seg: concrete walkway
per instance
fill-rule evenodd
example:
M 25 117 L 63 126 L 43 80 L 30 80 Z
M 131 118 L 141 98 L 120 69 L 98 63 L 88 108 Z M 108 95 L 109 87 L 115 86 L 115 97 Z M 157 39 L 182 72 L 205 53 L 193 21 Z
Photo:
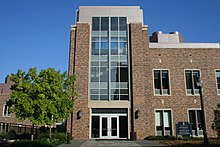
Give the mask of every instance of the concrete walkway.
M 141 147 L 146 146 L 164 146 L 166 145 L 159 144 L 152 141 L 144 140 L 131 141 L 127 140 L 83 140 L 85 141 L 81 140 L 73 140 L 72 139 L 71 144 L 63 144 L 57 147 L 89 147 L 100 146 L 98 147 L 103 146 L 116 146 L 120 147 L 127 146 L 125 147 L 133 146 L 137 146 Z

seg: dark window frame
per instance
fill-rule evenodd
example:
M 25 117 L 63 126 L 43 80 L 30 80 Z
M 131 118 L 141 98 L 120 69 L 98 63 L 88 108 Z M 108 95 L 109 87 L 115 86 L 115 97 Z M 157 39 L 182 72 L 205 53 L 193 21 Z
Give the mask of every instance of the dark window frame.
M 216 86 L 217 90 L 217 94 L 220 95 L 220 70 L 215 70 Z M 218 77 L 218 75 L 219 75 L 219 76 Z
M 153 74 L 154 90 L 154 95 L 159 95 L 164 96 L 171 95 L 170 81 L 170 77 L 169 70 L 167 69 L 155 69 L 153 70 Z M 164 73 L 168 74 L 167 75 L 166 80 L 163 76 Z M 159 89 L 159 93 L 157 92 Z M 160 74 L 158 75 L 155 74 Z
M 199 89 L 196 83 L 196 82 L 201 75 L 201 71 L 198 69 L 188 69 L 184 70 L 185 79 L 185 83 L 186 95 L 199 95 Z

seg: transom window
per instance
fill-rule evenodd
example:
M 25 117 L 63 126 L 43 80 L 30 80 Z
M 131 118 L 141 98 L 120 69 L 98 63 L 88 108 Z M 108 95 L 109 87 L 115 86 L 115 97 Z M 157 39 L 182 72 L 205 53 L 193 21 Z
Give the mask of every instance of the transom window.
M 185 70 L 185 79 L 186 89 L 186 93 L 189 95 L 198 95 L 199 93 L 199 89 L 196 83 L 198 79 L 200 76 L 200 71 L 198 70 Z
M 216 75 L 217 89 L 218 95 L 220 95 L 220 70 L 216 70 Z
M 129 94 L 128 85 L 128 51 L 127 46 L 128 42 L 127 31 L 127 17 L 92 17 L 92 45 L 91 49 L 92 49 L 91 53 L 90 84 L 90 100 L 128 100 L 128 92 Z
M 153 71 L 154 73 L 154 94 L 157 95 L 170 95 L 170 91 L 169 76 L 169 71 L 167 70 L 155 70 Z

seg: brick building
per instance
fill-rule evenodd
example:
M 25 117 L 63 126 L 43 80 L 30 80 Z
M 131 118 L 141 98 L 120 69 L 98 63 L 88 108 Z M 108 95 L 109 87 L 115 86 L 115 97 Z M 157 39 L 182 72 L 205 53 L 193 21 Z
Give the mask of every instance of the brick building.
M 207 132 L 209 137 L 217 135 L 211 128 L 214 116 L 214 111 L 220 101 L 220 48 L 219 43 L 185 43 L 179 32 L 172 32 L 166 35 L 160 31 L 148 36 L 148 26 L 143 24 L 143 11 L 137 6 L 81 6 L 77 11 L 76 25 L 72 25 L 70 35 L 69 74 L 76 74 L 76 87 L 78 95 L 75 104 L 74 111 L 72 117 L 68 119 L 67 128 L 75 139 L 130 139 L 136 135 L 139 140 L 151 135 L 161 136 L 162 135 L 176 135 L 176 124 L 179 122 L 188 122 L 192 124 L 192 132 L 193 136 L 203 136 L 203 132 L 199 89 L 196 83 L 199 76 L 204 82 L 203 93 Z
M 18 134 L 21 134 L 26 132 L 30 132 L 30 128 L 31 124 L 28 120 L 26 120 L 22 122 L 19 121 L 15 115 L 16 114 L 10 114 L 8 110 L 8 106 L 6 104 L 10 97 L 11 92 L 10 88 L 11 88 L 12 83 L 10 79 L 9 74 L 5 79 L 5 83 L 0 83 L 0 133 L 10 132 L 8 131 L 13 130 Z

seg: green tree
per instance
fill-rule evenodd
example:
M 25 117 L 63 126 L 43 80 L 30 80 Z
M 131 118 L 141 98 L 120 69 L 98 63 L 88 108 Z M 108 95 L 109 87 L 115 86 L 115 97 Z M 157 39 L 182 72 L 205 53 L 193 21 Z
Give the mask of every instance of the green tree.
M 9 100 L 6 104 L 10 107 L 9 110 L 10 112 L 15 114 L 17 118 L 21 121 L 27 119 L 31 121 L 33 125 L 44 125 L 46 124 L 50 126 L 56 122 L 60 122 L 65 118 L 73 111 L 74 100 L 76 94 L 74 84 L 74 75 L 68 77 L 66 73 L 61 74 L 60 71 L 57 71 L 52 68 L 49 68 L 45 70 L 41 70 L 39 75 L 36 68 L 30 68 L 27 74 L 21 70 L 17 70 L 19 71 L 15 74 L 11 74 L 11 79 L 14 83 L 11 88 L 12 92 Z
M 214 129 L 217 133 L 219 138 L 220 136 L 220 102 L 217 106 L 217 110 L 214 111 L 215 115 L 215 117 L 213 121 L 212 129 Z

